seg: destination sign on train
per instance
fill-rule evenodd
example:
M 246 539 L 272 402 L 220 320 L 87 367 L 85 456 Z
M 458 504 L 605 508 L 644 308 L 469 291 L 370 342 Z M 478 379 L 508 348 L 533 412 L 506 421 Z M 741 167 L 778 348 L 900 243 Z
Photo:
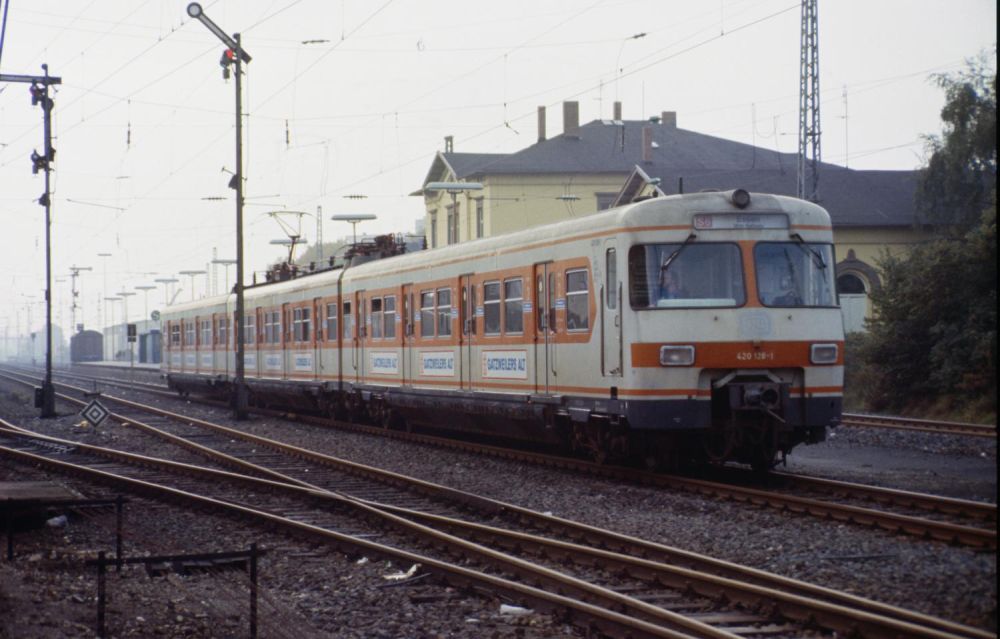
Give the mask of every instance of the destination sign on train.
M 700 230 L 752 229 L 788 229 L 788 219 L 785 214 L 777 213 L 752 214 L 742 213 L 740 214 L 696 214 L 693 219 L 694 228 Z

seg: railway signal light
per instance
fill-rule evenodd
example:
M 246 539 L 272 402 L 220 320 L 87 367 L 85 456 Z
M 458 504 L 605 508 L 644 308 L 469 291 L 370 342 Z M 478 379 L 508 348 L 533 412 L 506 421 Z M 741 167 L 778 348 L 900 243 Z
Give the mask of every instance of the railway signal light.
M 235 61 L 235 53 L 233 49 L 227 48 L 223 53 L 220 59 L 220 65 L 223 69 L 223 78 L 228 80 L 230 76 L 230 67 Z

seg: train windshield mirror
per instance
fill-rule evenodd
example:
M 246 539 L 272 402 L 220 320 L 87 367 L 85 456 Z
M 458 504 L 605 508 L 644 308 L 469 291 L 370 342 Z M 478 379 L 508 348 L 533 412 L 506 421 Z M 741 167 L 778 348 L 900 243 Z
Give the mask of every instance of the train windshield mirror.
M 758 243 L 754 249 L 755 265 L 760 302 L 766 306 L 785 307 L 829 307 L 836 306 L 833 269 L 826 266 L 834 263 L 832 246 L 828 244 L 805 244 L 804 246 L 789 242 L 776 243 Z
M 628 258 L 630 303 L 634 309 L 665 308 L 731 307 L 744 305 L 746 299 L 741 254 L 739 245 L 727 243 L 687 243 L 681 252 L 682 243 L 632 245 Z

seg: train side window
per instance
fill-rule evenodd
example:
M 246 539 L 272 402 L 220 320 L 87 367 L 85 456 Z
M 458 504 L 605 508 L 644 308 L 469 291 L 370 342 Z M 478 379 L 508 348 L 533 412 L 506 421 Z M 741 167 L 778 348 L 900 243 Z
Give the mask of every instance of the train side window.
M 606 284 L 605 288 L 606 294 L 606 307 L 611 310 L 615 310 L 617 307 L 618 294 L 617 287 L 617 272 L 616 249 L 612 248 L 606 251 Z
M 587 270 L 566 271 L 566 319 L 568 331 L 588 330 L 589 326 L 589 296 Z
M 212 323 L 211 319 L 202 319 L 200 322 L 200 340 L 199 345 L 204 346 L 212 346 Z
M 244 344 L 253 345 L 256 341 L 255 337 L 256 323 L 254 314 L 244 314 Z
M 535 298 L 536 302 L 535 306 L 536 322 L 536 330 L 540 332 L 546 328 L 545 306 L 542 302 L 544 293 L 544 276 L 540 274 L 536 276 L 536 287 Z
M 452 335 L 451 324 L 451 290 L 447 288 L 437 290 L 437 333 L 438 337 L 446 337 Z
M 336 341 L 338 334 L 338 305 L 335 303 L 328 303 L 326 306 L 326 331 L 327 341 Z
M 349 340 L 352 336 L 352 310 L 350 301 L 345 301 L 343 304 L 343 337 Z
M 395 338 L 396 334 L 395 326 L 396 318 L 396 296 L 386 296 L 384 299 L 384 336 L 387 338 Z
M 195 346 L 195 325 L 193 320 L 189 321 L 184 321 L 184 327 L 183 346 Z
M 558 327 L 556 311 L 557 289 L 556 285 L 558 280 L 556 273 L 549 273 L 549 280 L 548 291 L 549 299 L 548 304 L 549 324 L 549 329 L 552 333 L 556 333 Z
M 373 339 L 382 339 L 383 302 L 382 298 L 372 298 L 370 302 L 370 313 L 371 335 Z
M 221 346 L 228 345 L 228 318 L 221 318 L 217 320 L 217 344 Z
M 181 326 L 177 323 L 171 323 L 170 330 L 170 342 L 171 346 L 178 347 L 181 345 Z
M 499 335 L 501 331 L 500 294 L 500 282 L 488 282 L 484 284 L 484 334 L 489 335 Z
M 434 337 L 435 332 L 434 317 L 434 291 L 422 291 L 420 295 L 421 300 L 420 315 L 420 333 L 421 337 Z
M 312 336 L 312 309 L 307 307 L 302 309 L 301 340 L 299 341 L 309 341 Z
M 523 333 L 523 283 L 521 278 L 504 280 L 504 334 L 519 333 Z

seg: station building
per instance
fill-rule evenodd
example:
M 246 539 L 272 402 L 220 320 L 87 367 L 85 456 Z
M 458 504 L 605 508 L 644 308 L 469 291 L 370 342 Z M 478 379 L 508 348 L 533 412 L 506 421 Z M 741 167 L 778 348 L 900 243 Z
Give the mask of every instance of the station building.
M 616 119 L 580 123 L 577 102 L 564 102 L 562 133 L 547 138 L 545 107 L 539 107 L 537 143 L 511 154 L 457 153 L 448 137 L 444 149 L 435 155 L 421 188 L 412 194 L 424 198 L 426 239 L 430 248 L 466 241 L 585 215 L 642 198 L 706 190 L 742 189 L 795 196 L 797 181 L 797 156 L 679 128 L 676 112 L 665 112 L 647 120 L 621 120 L 619 103 L 615 105 Z M 848 332 L 864 330 L 864 319 L 872 313 L 868 294 L 882 286 L 876 262 L 881 251 L 897 251 L 934 238 L 932 228 L 918 219 L 914 199 L 919 173 L 913 170 L 857 170 L 823 162 L 819 172 L 819 202 L 832 216 L 837 258 L 837 279 Z M 482 189 L 445 191 L 425 188 L 433 182 L 462 182 L 482 184 Z

